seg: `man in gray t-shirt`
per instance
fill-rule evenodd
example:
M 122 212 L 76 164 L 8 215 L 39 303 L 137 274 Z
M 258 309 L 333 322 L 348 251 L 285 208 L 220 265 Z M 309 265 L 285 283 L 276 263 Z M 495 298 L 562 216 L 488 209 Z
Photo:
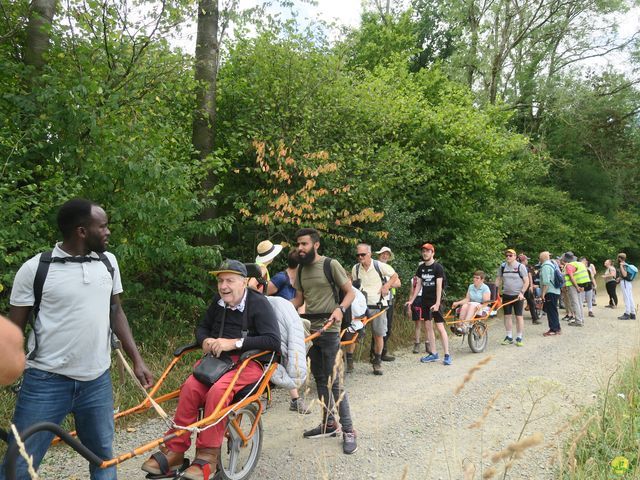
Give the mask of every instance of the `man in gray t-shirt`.
M 116 257 L 106 251 L 110 234 L 107 215 L 100 206 L 87 200 L 75 199 L 65 203 L 58 212 L 57 223 L 63 238 L 48 255 L 40 254 L 25 262 L 16 274 L 10 299 L 10 320 L 23 329 L 32 310 L 35 318 L 29 340 L 29 355 L 13 418 L 19 432 L 38 422 L 61 423 L 68 413 L 73 413 L 78 437 L 85 446 L 100 458 L 111 459 L 114 432 L 112 391 L 110 373 L 110 334 L 112 330 L 119 337 L 124 350 L 133 362 L 133 369 L 140 383 L 146 388 L 153 384 L 153 377 L 138 351 L 118 296 L 123 291 Z M 40 432 L 26 439 L 26 449 L 33 459 L 33 465 L 37 469 L 55 434 L 48 432 Z M 90 480 L 116 480 L 116 466 L 103 469 L 90 465 Z M 38 270 L 43 265 L 47 267 L 40 295 L 36 295 L 34 285 Z M 31 479 L 23 459 L 17 459 L 17 478 L 21 480 Z M 0 469 L 0 480 L 5 480 L 4 464 Z
M 505 261 L 498 268 L 496 276 L 496 286 L 499 292 L 502 286 L 502 300 L 504 305 L 504 321 L 506 333 L 505 339 L 502 342 L 503 345 L 513 344 L 512 323 L 512 311 L 515 309 L 517 334 L 515 340 L 516 346 L 523 346 L 524 317 L 523 316 L 524 294 L 529 287 L 529 283 L 528 272 L 525 266 L 516 261 L 516 250 L 508 249 L 505 253 Z

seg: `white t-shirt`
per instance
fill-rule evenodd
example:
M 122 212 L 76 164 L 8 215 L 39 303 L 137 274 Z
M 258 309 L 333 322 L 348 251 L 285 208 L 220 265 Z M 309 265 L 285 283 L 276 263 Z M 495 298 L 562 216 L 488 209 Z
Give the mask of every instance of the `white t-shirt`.
M 113 254 L 105 252 L 114 270 L 113 281 L 106 267 L 94 251 L 89 255 L 96 260 L 88 262 L 51 263 L 43 287 L 40 309 L 34 325 L 38 340 L 38 348 L 35 359 L 27 361 L 27 368 L 36 368 L 82 381 L 94 380 L 110 367 L 110 327 L 109 312 L 111 295 L 123 292 L 117 260 Z M 35 301 L 33 285 L 41 254 L 37 254 L 21 266 L 15 277 L 9 304 L 15 306 L 33 306 Z M 57 243 L 53 251 L 53 257 L 70 257 Z M 35 346 L 34 333 L 30 332 L 28 343 L 29 353 Z

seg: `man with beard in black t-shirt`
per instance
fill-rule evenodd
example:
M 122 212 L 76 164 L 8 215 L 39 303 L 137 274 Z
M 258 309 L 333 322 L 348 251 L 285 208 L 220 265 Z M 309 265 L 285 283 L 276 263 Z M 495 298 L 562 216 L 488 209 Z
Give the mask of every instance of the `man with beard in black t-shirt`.
M 427 330 L 429 345 L 432 346 L 433 352 L 427 352 L 427 355 L 421 358 L 421 363 L 427 363 L 439 361 L 439 356 L 436 350 L 435 338 L 433 326 L 433 319 L 439 331 L 444 351 L 444 365 L 451 365 L 452 361 L 449 351 L 448 344 L 448 336 L 445 327 L 445 323 L 441 304 L 444 288 L 445 271 L 441 264 L 435 261 L 434 255 L 435 249 L 433 245 L 429 243 L 425 243 L 421 248 L 423 262 L 418 268 L 416 276 L 422 284 L 422 314 L 427 326 Z M 408 305 L 412 304 L 419 289 L 415 289 L 412 297 L 407 303 Z

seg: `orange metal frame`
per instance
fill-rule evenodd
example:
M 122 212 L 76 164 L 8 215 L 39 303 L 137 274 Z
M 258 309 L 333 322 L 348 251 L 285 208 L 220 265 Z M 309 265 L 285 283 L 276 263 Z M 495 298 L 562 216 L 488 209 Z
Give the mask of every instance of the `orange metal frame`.
M 492 313 L 498 311 L 506 306 L 519 301 L 516 299 L 502 304 L 502 298 L 498 295 L 496 300 L 484 302 L 478 308 L 478 312 L 485 306 L 489 306 L 489 311 L 483 315 L 475 315 L 472 319 L 465 322 L 472 325 L 479 321 L 485 321 L 492 317 Z M 456 317 L 455 311 L 450 308 L 444 316 L 446 326 L 453 326 L 464 321 Z
M 245 435 L 239 425 L 240 417 L 231 418 L 229 421 L 242 440 L 245 447 L 255 433 L 262 414 L 260 399 L 264 392 L 269 390 L 269 381 L 278 365 L 276 361 L 271 362 L 255 392 L 249 396 L 236 403 L 223 407 L 240 375 L 249 363 L 266 354 L 271 354 L 271 352 L 261 352 L 244 360 L 237 369 L 235 374 L 217 406 L 210 415 L 186 427 L 190 428 L 207 426 L 223 418 L 231 413 L 253 403 L 257 405 L 257 416 L 249 433 Z M 123 454 L 103 462 L 99 468 L 108 468 L 150 451 L 172 438 L 179 437 L 191 431 L 187 429 L 179 429 L 170 434 L 154 440 Z M 173 358 L 149 392 L 149 396 L 158 404 L 177 398 L 180 393 L 179 389 L 156 397 L 164 382 L 170 373 L 187 353 L 199 350 L 199 346 L 195 346 L 182 352 Z M 145 411 L 152 407 L 149 399 L 145 398 L 140 404 L 114 415 L 114 419 L 120 418 Z M 312 341 L 328 329 L 335 322 L 331 321 L 324 324 L 321 330 L 317 331 L 305 338 L 305 343 Z M 365 326 L 383 312 L 382 311 L 362 321 Z M 359 334 L 355 334 L 353 339 L 342 343 L 344 345 L 353 343 Z M 57 438 L 52 443 L 59 443 L 61 439 Z M 76 432 L 70 432 L 73 436 Z M 345 333 L 343 329 L 341 336 Z

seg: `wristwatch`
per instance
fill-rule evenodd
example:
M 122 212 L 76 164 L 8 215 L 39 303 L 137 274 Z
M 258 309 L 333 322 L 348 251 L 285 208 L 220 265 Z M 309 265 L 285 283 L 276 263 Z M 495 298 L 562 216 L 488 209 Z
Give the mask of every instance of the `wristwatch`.
M 241 349 L 243 347 L 244 339 L 243 337 L 235 342 L 235 348 L 237 349 Z

